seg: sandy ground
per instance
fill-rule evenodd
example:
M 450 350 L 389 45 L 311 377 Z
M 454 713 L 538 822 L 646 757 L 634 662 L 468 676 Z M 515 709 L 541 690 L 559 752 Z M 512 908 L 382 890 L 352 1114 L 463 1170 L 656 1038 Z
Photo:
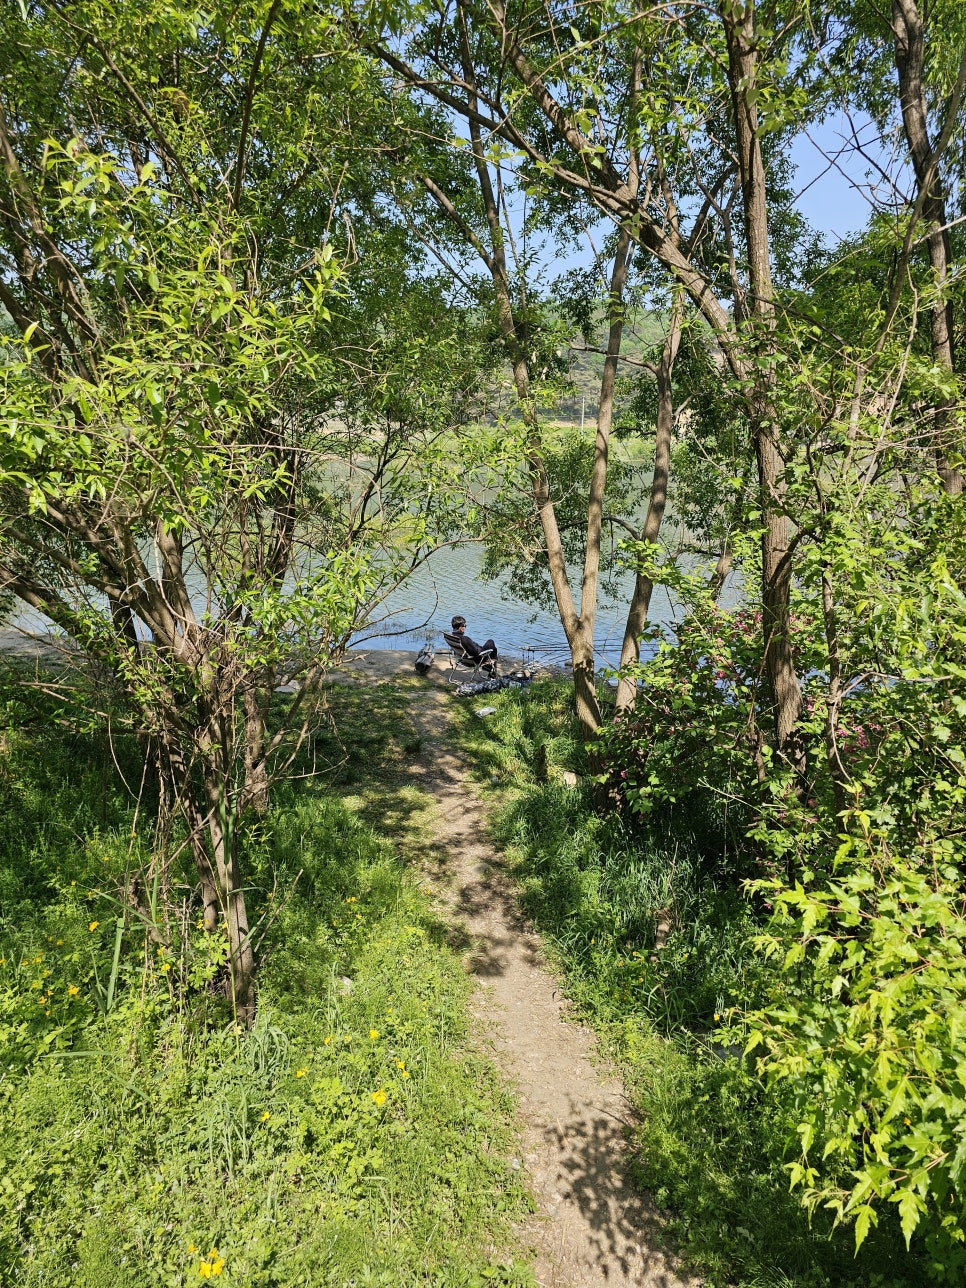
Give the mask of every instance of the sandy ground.
M 413 675 L 417 652 L 405 650 L 359 649 L 348 651 L 345 661 L 337 668 L 339 678 L 353 678 L 382 680 Z M 470 679 L 470 672 L 464 668 L 454 673 L 450 666 L 450 654 L 444 651 L 437 654 L 434 664 L 424 679 L 428 685 L 435 687 L 452 688 L 458 683 Z M 501 673 L 505 674 L 523 664 L 519 659 L 501 656 L 499 666 Z M 480 699 L 481 704 L 485 699 L 484 694 Z
M 5 656 L 13 660 L 59 664 L 84 665 L 84 656 L 65 638 L 42 633 L 33 633 L 12 627 L 0 627 L 0 657 Z M 408 650 L 370 649 L 349 649 L 344 660 L 334 671 L 339 679 L 362 680 L 384 680 L 412 674 L 417 652 Z M 430 685 L 447 687 L 457 682 L 450 670 L 449 652 L 437 653 L 436 661 L 427 678 Z M 517 659 L 501 658 L 501 669 L 504 673 L 521 664 Z M 458 680 L 469 679 L 469 672 L 461 668 Z

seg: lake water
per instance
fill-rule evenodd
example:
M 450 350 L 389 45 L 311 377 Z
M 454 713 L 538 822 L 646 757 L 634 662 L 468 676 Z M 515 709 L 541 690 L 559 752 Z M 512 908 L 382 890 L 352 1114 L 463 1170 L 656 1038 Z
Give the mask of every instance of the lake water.
M 375 648 L 418 648 L 430 634 L 442 646 L 442 630 L 449 630 L 451 617 L 460 613 L 467 618 L 467 634 L 479 643 L 492 636 L 502 654 L 517 657 L 532 650 L 537 660 L 562 663 L 571 656 L 558 615 L 508 597 L 504 579 L 482 580 L 483 551 L 477 546 L 447 547 L 435 553 L 406 583 L 389 597 L 381 613 L 386 617 L 371 634 L 359 635 L 353 642 Z M 633 586 L 633 575 L 628 572 L 619 580 L 620 599 L 615 603 L 602 602 L 598 608 L 595 637 L 598 665 L 618 664 L 627 608 Z M 650 621 L 664 623 L 672 621 L 673 611 L 664 587 L 656 587 L 652 596 Z
M 492 636 L 503 656 L 561 665 L 571 657 L 557 612 L 539 609 L 507 595 L 505 579 L 482 580 L 483 551 L 476 545 L 467 545 L 440 549 L 387 599 L 378 615 L 381 620 L 372 630 L 353 637 L 352 644 L 369 648 L 419 649 L 430 636 L 437 646 L 443 646 L 442 634 L 455 614 L 466 616 L 468 635 L 479 643 Z M 618 665 L 627 608 L 633 587 L 633 575 L 628 571 L 618 581 L 619 599 L 599 603 L 596 621 L 595 646 L 598 667 Z M 22 607 L 11 614 L 10 626 L 42 634 L 52 628 L 48 620 L 36 611 Z M 666 590 L 658 585 L 651 598 L 650 622 L 666 625 L 675 618 Z

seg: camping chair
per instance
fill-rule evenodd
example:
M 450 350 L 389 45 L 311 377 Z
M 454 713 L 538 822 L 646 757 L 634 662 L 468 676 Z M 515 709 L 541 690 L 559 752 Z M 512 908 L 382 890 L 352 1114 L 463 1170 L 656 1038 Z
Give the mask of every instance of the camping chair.
M 484 677 L 490 678 L 496 674 L 496 668 L 493 664 L 494 650 L 483 650 L 479 657 L 473 657 L 464 648 L 461 636 L 457 634 L 444 632 L 442 637 L 451 651 L 451 680 L 457 680 L 462 684 L 465 679 L 464 672 L 471 671 L 470 681 Z

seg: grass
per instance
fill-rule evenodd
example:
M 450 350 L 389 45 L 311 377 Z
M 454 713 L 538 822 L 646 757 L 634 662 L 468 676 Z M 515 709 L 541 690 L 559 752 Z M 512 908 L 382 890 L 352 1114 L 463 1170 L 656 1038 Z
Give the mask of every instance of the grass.
M 546 681 L 493 698 L 497 713 L 483 721 L 461 706 L 455 727 L 477 775 L 494 797 L 493 831 L 520 882 L 524 904 L 564 974 L 578 1013 L 595 1026 L 620 1065 L 640 1118 L 633 1137 L 637 1176 L 667 1213 L 669 1235 L 708 1284 L 746 1288 L 911 1288 L 927 1281 L 917 1256 L 906 1253 L 898 1227 L 887 1219 L 855 1258 L 851 1231 L 834 1229 L 823 1212 L 810 1222 L 790 1192 L 783 1165 L 794 1131 L 789 1106 L 752 1075 L 728 1031 L 728 1012 L 760 1001 L 775 982 L 748 942 L 755 927 L 754 911 L 742 896 L 720 822 L 711 810 L 669 813 L 646 829 L 615 814 L 595 813 L 586 778 L 576 790 L 565 786 L 562 771 L 588 772 L 570 713 L 570 687 L 566 682 Z
M 8 702 L 0 774 L 0 1282 L 28 1286 L 189 1285 L 208 1277 L 243 1285 L 448 1285 L 532 1284 L 530 1271 L 511 1257 L 511 1230 L 528 1203 L 510 1159 L 512 1102 L 491 1066 L 475 1050 L 467 1030 L 468 978 L 403 860 L 418 847 L 429 804 L 409 783 L 406 767 L 418 745 L 397 690 L 343 688 L 332 691 L 332 726 L 317 736 L 303 767 L 318 772 L 278 791 L 272 812 L 247 840 L 252 914 L 267 930 L 254 1028 L 238 1031 L 209 987 L 223 947 L 195 928 L 190 883 L 174 864 L 164 877 L 185 924 L 184 950 L 161 952 L 136 920 L 117 930 L 117 892 L 134 870 L 151 870 L 150 835 L 142 817 L 134 837 L 132 803 L 114 766 L 115 755 L 128 781 L 138 782 L 137 746 L 114 745 L 17 697 Z

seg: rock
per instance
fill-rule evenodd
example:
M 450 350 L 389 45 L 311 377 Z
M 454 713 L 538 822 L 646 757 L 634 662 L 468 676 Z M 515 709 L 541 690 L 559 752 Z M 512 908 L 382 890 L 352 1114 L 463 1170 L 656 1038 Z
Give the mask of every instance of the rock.
M 348 995 L 352 993 L 354 987 L 352 979 L 346 976 L 341 976 L 336 980 L 338 992 L 343 995 Z
M 495 713 L 497 709 L 491 706 L 488 706 L 477 709 L 475 713 L 478 717 L 483 718 Z
M 576 788 L 578 785 L 578 776 L 573 771 L 565 770 L 562 774 L 562 781 L 565 786 L 569 788 Z

